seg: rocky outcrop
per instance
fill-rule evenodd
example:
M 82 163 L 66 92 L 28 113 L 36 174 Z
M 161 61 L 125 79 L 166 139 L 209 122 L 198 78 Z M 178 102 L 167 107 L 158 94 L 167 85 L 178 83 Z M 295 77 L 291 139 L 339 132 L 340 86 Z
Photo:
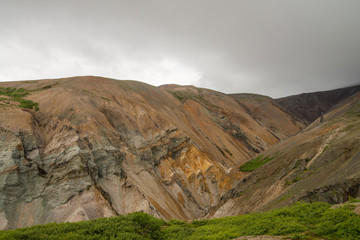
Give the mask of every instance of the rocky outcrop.
M 360 177 L 355 179 L 346 179 L 341 182 L 337 182 L 332 184 L 326 185 L 316 189 L 307 192 L 300 196 L 296 199 L 297 201 L 316 202 L 327 202 L 331 204 L 340 204 L 346 202 L 352 198 L 356 198 L 360 196 Z

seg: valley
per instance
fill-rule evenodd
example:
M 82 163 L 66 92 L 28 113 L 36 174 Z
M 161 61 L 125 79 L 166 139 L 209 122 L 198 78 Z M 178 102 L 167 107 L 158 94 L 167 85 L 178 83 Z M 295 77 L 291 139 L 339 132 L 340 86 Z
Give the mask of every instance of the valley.
M 169 220 L 175 218 L 183 221 L 214 218 L 272 210 L 300 201 L 336 204 L 345 202 L 360 195 L 360 94 L 358 86 L 327 93 L 313 93 L 311 99 L 321 99 L 310 104 L 313 110 L 310 118 L 302 110 L 294 113 L 294 109 L 303 109 L 310 100 L 302 95 L 291 96 L 284 100 L 253 94 L 228 94 L 192 86 L 166 85 L 158 87 L 135 81 L 123 81 L 98 77 L 87 76 L 58 79 L 0 83 L 0 89 L 11 89 L 0 103 L 0 229 L 12 229 L 53 222 L 73 222 L 127 214 L 141 211 L 161 219 Z M 23 91 L 22 99 L 31 102 L 34 107 L 30 108 L 11 100 L 11 94 Z M 320 112 L 324 112 L 324 121 L 320 122 Z

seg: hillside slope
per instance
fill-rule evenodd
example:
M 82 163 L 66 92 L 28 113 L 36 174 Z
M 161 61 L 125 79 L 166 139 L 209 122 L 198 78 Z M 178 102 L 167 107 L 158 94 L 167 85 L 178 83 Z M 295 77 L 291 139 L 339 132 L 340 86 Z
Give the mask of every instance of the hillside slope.
M 300 128 L 301 129 L 305 128 L 305 124 L 301 123 L 302 122 L 296 120 L 292 115 L 277 106 L 275 101 L 269 97 L 260 95 L 252 94 L 231 94 L 231 95 L 247 113 L 253 117 L 259 124 L 263 126 L 273 135 L 280 140 L 283 140 L 298 133 Z M 289 124 L 291 122 L 294 124 Z
M 234 188 L 227 193 L 221 200 L 219 208 L 213 209 L 211 216 L 215 217 L 241 214 L 256 211 L 266 210 L 284 206 L 300 200 L 310 202 L 321 201 L 333 204 L 342 203 L 352 198 L 360 196 L 360 91 L 340 103 L 324 116 L 323 123 L 318 119 L 298 134 L 266 150 L 256 157 L 252 162 L 261 162 L 263 158 L 265 165 L 257 164 L 252 164 L 253 169 L 243 167 L 239 169 L 250 169 L 247 176 Z
M 309 124 L 322 115 L 320 113 L 325 113 L 329 111 L 332 107 L 356 93 L 360 91 L 360 85 L 351 87 L 343 88 L 327 91 L 307 93 L 300 94 L 277 99 L 274 100 L 275 103 L 286 111 L 292 114 L 297 119 L 306 124 Z
M 120 81 L 97 77 L 75 77 L 63 79 L 0 83 L 0 190 L 0 229 L 21 227 L 51 222 L 77 221 L 141 211 L 163 218 L 193 219 L 207 216 L 210 210 L 216 207 L 224 195 L 241 181 L 248 174 L 237 171 L 237 167 L 256 154 L 279 142 L 281 138 L 295 134 L 304 126 L 283 115 L 282 126 L 275 125 L 270 129 L 255 118 L 256 113 L 244 109 L 233 97 L 214 91 L 187 86 L 183 87 L 174 85 L 159 88 L 135 81 Z M 268 115 L 276 123 L 277 114 Z

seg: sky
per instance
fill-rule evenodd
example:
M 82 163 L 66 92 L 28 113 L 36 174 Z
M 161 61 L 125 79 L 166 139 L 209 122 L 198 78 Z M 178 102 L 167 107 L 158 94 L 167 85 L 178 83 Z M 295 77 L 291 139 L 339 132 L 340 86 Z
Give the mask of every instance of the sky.
M 137 80 L 157 86 L 171 83 L 209 88 L 227 93 L 258 93 L 276 98 L 300 93 L 332 89 L 360 84 L 360 0 L 55 0 L 0 0 L 0 81 L 30 80 L 88 75 L 93 75 L 113 78 Z

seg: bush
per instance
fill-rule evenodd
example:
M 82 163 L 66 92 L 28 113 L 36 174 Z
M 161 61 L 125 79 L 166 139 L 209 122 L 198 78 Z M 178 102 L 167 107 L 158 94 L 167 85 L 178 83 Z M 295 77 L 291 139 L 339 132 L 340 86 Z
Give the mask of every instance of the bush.
M 359 217 L 353 217 L 343 222 L 338 224 L 338 228 L 336 234 L 335 232 L 335 236 L 340 238 L 343 239 L 350 239 L 348 240 L 356 239 L 360 239 L 360 221 Z
M 22 98 L 28 95 L 29 95 L 29 91 L 23 88 L 12 88 L 8 87 L 6 88 L 0 87 L 0 95 L 6 96 L 10 97 L 9 100 L 20 102 L 19 107 L 23 108 L 34 109 L 37 111 L 39 110 L 39 104 L 32 101 L 30 100 L 24 99 Z
M 23 99 L 17 98 L 13 99 L 21 104 L 19 106 L 23 108 L 33 109 L 38 110 L 38 106 L 39 104 L 34 102 L 30 100 Z
M 233 239 L 241 236 L 258 235 L 270 235 L 291 236 L 292 239 L 315 239 L 319 238 L 340 239 L 345 239 L 349 240 L 360 239 L 360 216 L 354 214 L 348 206 L 336 209 L 331 209 L 329 204 L 323 203 L 298 203 L 288 207 L 263 213 L 258 213 L 206 220 L 196 220 L 189 224 L 179 220 L 173 219 L 167 222 L 163 220 L 155 218 L 148 214 L 140 212 L 129 214 L 125 216 L 120 216 L 75 223 L 50 224 L 20 229 L 5 231 L 0 231 L 0 239 L 104 239 L 159 239 L 164 240 L 187 239 L 191 240 L 206 239 Z

